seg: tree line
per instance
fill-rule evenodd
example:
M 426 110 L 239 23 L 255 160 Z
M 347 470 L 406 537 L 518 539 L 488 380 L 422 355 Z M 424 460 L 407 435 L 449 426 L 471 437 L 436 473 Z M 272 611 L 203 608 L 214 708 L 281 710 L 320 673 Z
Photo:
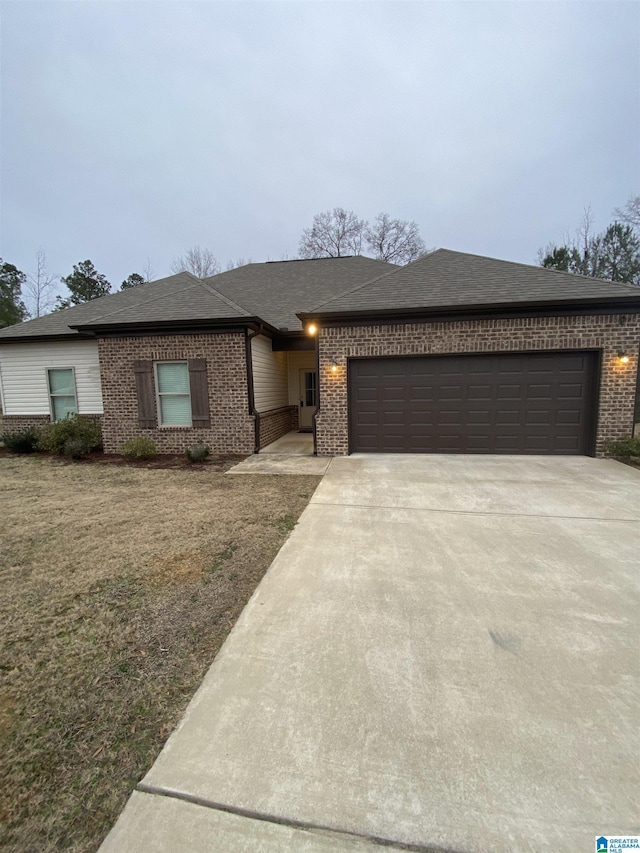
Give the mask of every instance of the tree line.
M 593 216 L 590 208 L 585 209 L 582 220 L 573 236 L 566 235 L 561 243 L 552 242 L 538 252 L 538 263 L 544 267 L 597 278 L 640 285 L 640 195 L 631 198 L 623 208 L 616 208 L 614 212 L 614 221 L 601 233 L 593 233 Z
M 405 265 L 429 253 L 416 222 L 392 218 L 388 213 L 381 213 L 371 222 L 359 218 L 355 212 L 337 207 L 315 215 L 310 227 L 303 229 L 298 248 L 298 257 L 302 259 L 342 257 L 366 253 L 377 259 L 401 265 Z M 537 254 L 540 266 L 577 274 L 640 285 L 640 195 L 631 198 L 624 207 L 615 209 L 615 220 L 600 234 L 593 234 L 591 209 L 587 209 L 574 236 L 567 236 L 559 243 L 551 242 Z M 37 251 L 34 272 L 26 273 L 0 259 L 0 328 L 57 310 L 81 304 L 111 293 L 111 284 L 88 259 L 73 265 L 73 272 L 66 276 L 50 275 L 44 250 Z M 172 272 L 188 271 L 200 279 L 221 273 L 222 267 L 210 249 L 193 246 L 171 263 Z M 121 291 L 152 281 L 155 276 L 148 259 L 142 273 L 132 272 L 120 285 Z M 227 262 L 226 271 L 251 263 L 251 258 Z M 58 281 L 65 285 L 68 296 L 54 295 Z
M 97 271 L 92 261 L 88 259 L 73 265 L 73 272 L 66 276 L 50 275 L 44 250 L 37 251 L 34 273 L 24 273 L 14 265 L 0 260 L 0 328 L 47 314 L 52 310 L 59 310 L 81 304 L 112 293 L 112 286 L 105 276 Z M 304 229 L 299 246 L 299 258 L 338 257 L 361 253 L 364 247 L 377 258 L 401 264 L 410 262 L 426 251 L 416 223 L 392 218 L 383 212 L 371 224 L 340 207 L 315 216 L 311 228 Z M 187 271 L 199 278 L 206 278 L 222 272 L 222 267 L 210 249 L 193 246 L 171 263 L 172 273 Z M 149 259 L 142 274 L 133 272 L 121 283 L 120 290 L 125 290 L 154 280 Z M 251 259 L 240 258 L 227 262 L 226 271 L 251 263 Z M 53 297 L 58 281 L 65 285 L 69 295 Z

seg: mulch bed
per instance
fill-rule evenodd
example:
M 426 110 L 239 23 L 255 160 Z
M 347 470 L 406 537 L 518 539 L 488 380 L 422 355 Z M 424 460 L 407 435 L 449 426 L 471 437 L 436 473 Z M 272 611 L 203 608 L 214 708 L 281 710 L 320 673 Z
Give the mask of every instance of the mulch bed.
M 216 472 L 225 472 L 234 465 L 246 458 L 246 455 L 228 454 L 211 454 L 204 463 L 191 463 L 184 454 L 158 454 L 151 459 L 143 460 L 130 460 L 119 454 L 107 454 L 97 451 L 91 453 L 79 460 L 73 460 L 62 457 L 55 457 L 61 464 L 78 465 L 98 465 L 132 467 L 146 469 L 171 470 L 192 470 L 196 471 L 209 470 Z M 6 447 L 0 446 L 0 457 L 20 455 L 11 453 Z M 50 454 L 41 454 L 47 456 Z

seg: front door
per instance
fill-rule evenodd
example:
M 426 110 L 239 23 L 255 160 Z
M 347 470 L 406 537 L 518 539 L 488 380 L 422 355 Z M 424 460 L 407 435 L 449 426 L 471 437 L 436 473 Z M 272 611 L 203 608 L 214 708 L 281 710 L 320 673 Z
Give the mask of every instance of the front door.
M 317 389 L 316 374 L 314 370 L 301 369 L 299 372 L 300 381 L 299 426 L 300 430 L 311 430 L 313 426 L 312 418 L 316 408 L 317 402 Z

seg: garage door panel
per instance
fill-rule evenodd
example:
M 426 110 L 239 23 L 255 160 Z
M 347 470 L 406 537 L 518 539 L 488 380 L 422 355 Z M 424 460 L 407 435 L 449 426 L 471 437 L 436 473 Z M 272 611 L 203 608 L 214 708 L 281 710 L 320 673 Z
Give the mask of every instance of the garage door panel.
M 551 400 L 553 396 L 553 392 L 552 385 L 548 383 L 541 384 L 537 383 L 529 383 L 527 389 L 526 393 L 529 398 L 533 399 L 537 398 L 547 400 Z
M 493 420 L 492 413 L 488 411 L 469 411 L 467 414 L 467 424 L 470 430 L 474 426 L 490 426 Z
M 480 385 L 476 384 L 469 384 L 467 387 L 467 398 L 470 400 L 491 400 L 493 397 L 493 387 L 489 384 L 484 384 Z
M 508 427 L 519 424 L 521 415 L 520 410 L 496 410 L 495 423 L 496 427 Z
M 530 410 L 525 413 L 525 426 L 530 427 L 536 425 L 542 425 L 549 426 L 552 422 L 552 413 L 546 408 L 538 411 Z
M 582 422 L 581 412 L 574 410 L 558 410 L 556 417 L 556 424 L 558 427 L 565 426 L 573 426 L 578 425 Z
M 440 389 L 438 397 L 439 397 L 440 401 L 461 401 L 464 396 L 462 386 L 456 386 L 446 385 Z
M 352 451 L 374 452 L 565 453 L 588 453 L 595 384 L 595 355 L 591 353 L 532 353 L 514 355 L 510 354 L 352 359 L 349 364 L 350 439 Z
M 558 399 L 574 399 L 582 397 L 584 392 L 584 388 L 582 383 L 577 383 L 571 384 L 561 383 L 558 387 Z

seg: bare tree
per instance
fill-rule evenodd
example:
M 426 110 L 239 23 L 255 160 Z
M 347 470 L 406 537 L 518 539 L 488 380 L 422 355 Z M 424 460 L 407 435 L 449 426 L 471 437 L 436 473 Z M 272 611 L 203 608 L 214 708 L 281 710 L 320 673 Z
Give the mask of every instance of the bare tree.
M 28 273 L 23 288 L 30 316 L 36 318 L 51 312 L 55 301 L 54 291 L 58 277 L 51 274 L 48 270 L 46 256 L 43 248 L 39 248 L 35 256 L 35 269 L 33 273 Z
M 148 256 L 142 270 L 142 276 L 145 282 L 148 283 L 154 280 L 155 273 L 152 267 L 151 262 Z
M 247 265 L 253 263 L 251 258 L 246 259 L 241 257 L 234 261 L 230 259 L 227 263 L 225 270 L 227 271 Z
M 575 243 L 578 244 L 581 251 L 582 263 L 576 271 L 581 274 L 591 276 L 595 275 L 594 269 L 597 264 L 597 260 L 594 256 L 597 252 L 597 246 L 592 235 L 593 219 L 593 214 L 590 204 L 583 209 L 583 215 L 582 220 L 578 228 Z
M 636 196 L 630 198 L 624 207 L 615 209 L 614 214 L 620 221 L 634 229 L 635 231 L 640 232 L 640 196 Z
M 360 220 L 353 211 L 346 211 L 340 207 L 315 215 L 312 227 L 303 231 L 299 246 L 300 257 L 307 259 L 326 257 L 340 257 L 360 254 L 362 247 L 363 235 L 366 224 L 364 220 Z
M 195 246 L 186 251 L 185 255 L 174 259 L 171 268 L 174 273 L 185 271 L 185 270 L 202 279 L 217 274 L 220 270 L 220 265 L 210 250 L 201 248 L 200 246 Z
M 392 218 L 386 213 L 380 213 L 376 218 L 373 225 L 366 225 L 365 234 L 368 249 L 374 254 L 376 259 L 403 265 L 411 262 L 427 252 L 426 247 L 420 236 L 417 223 Z

